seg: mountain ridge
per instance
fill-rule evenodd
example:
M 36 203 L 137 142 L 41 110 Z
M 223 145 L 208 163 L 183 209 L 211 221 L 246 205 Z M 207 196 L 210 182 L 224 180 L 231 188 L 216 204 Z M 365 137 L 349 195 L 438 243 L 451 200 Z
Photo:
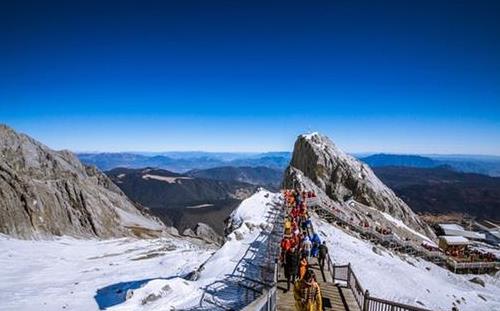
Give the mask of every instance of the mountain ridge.
M 464 213 L 479 219 L 487 219 L 500 220 L 500 178 L 479 174 L 458 172 L 445 166 L 430 168 L 414 168 L 389 166 L 373 168 L 376 175 L 402 198 L 415 211 L 421 213 L 430 213 L 440 215 L 445 215 L 453 213 Z
M 55 151 L 26 135 L 17 133 L 6 125 L 0 125 L 0 232 L 20 238 L 49 238 L 53 236 L 67 235 L 75 237 L 97 237 L 101 238 L 148 235 L 157 235 L 166 229 L 160 221 L 141 210 L 128 199 L 123 192 L 95 167 L 83 165 L 70 151 Z
M 299 135 L 295 143 L 291 162 L 285 173 L 284 186 L 292 188 L 299 185 L 304 189 L 314 188 L 318 193 L 319 197 L 325 204 L 334 206 L 339 209 L 362 221 L 378 222 L 387 223 L 388 218 L 395 218 L 404 222 L 407 226 L 432 239 L 436 238 L 433 232 L 411 209 L 404 201 L 397 197 L 393 191 L 385 185 L 381 181 L 367 165 L 340 150 L 329 138 L 318 133 Z M 415 235 L 415 232 L 404 232 L 410 235 Z
M 181 233 L 190 228 L 194 230 L 198 223 L 202 222 L 208 225 L 222 236 L 224 232 L 224 221 L 241 200 L 247 198 L 257 190 L 258 186 L 236 181 L 227 181 L 195 177 L 156 168 L 144 168 L 140 169 L 124 168 L 116 168 L 105 173 L 131 199 L 150 209 L 152 213 L 169 225 L 174 225 Z

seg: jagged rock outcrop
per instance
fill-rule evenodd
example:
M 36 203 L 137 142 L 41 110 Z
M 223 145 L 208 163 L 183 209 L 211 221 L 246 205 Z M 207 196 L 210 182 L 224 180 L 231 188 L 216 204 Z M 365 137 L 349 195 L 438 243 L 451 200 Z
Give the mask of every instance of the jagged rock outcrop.
M 435 238 L 434 233 L 410 208 L 406 203 L 396 196 L 392 190 L 382 183 L 369 166 L 348 155 L 338 148 L 328 137 L 315 133 L 299 136 L 295 143 L 293 155 L 289 166 L 285 173 L 284 187 L 292 187 L 296 185 L 302 185 L 306 188 L 312 186 L 307 184 L 307 179 L 313 182 L 316 187 L 338 206 L 357 212 L 368 214 L 372 217 L 372 208 L 390 215 L 415 230 L 426 235 L 431 238 Z
M 46 238 L 52 236 L 67 235 L 77 237 L 96 237 L 103 238 L 129 236 L 147 236 L 159 234 L 165 228 L 162 223 L 137 208 L 110 179 L 94 167 L 84 166 L 70 151 L 54 151 L 26 135 L 17 133 L 6 125 L 0 125 L 0 232 L 20 238 Z
M 202 223 L 198 223 L 193 229 L 190 228 L 186 229 L 183 233 L 184 236 L 190 236 L 188 237 L 198 238 L 209 243 L 220 245 L 222 245 L 224 240 L 221 236 L 216 233 L 211 227 L 206 224 Z

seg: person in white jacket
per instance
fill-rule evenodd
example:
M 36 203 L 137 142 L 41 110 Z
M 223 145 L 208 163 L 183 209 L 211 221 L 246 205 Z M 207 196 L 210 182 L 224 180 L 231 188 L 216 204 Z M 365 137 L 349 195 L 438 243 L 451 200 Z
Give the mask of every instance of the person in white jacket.
M 302 244 L 303 249 L 302 250 L 303 254 L 307 257 L 308 263 L 310 260 L 311 251 L 312 247 L 312 243 L 308 236 L 306 235 Z

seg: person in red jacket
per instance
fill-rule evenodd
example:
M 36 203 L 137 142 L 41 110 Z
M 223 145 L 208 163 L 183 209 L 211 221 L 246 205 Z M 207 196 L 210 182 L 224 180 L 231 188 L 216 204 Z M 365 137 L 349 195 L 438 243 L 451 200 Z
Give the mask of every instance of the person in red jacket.
M 281 246 L 281 254 L 280 258 L 282 262 L 284 261 L 284 257 L 286 253 L 291 247 L 292 245 L 290 237 L 286 236 L 282 239 L 282 240 L 280 244 Z

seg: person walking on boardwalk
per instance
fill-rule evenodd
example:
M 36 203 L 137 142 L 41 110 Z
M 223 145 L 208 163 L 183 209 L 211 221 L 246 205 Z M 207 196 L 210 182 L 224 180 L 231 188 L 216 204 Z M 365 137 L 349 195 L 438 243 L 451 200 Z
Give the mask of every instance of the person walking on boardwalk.
M 314 233 L 312 238 L 311 240 L 312 244 L 311 255 L 313 257 L 317 257 L 318 255 L 319 247 L 321 244 L 321 240 L 318 234 L 316 233 Z
M 304 237 L 303 246 L 303 254 L 307 257 L 308 261 L 311 255 L 312 243 L 308 236 L 306 236 Z
M 294 288 L 294 294 L 296 310 L 299 311 L 322 311 L 322 300 L 320 288 L 316 281 L 314 273 L 312 270 L 308 270 L 304 278 L 296 282 Z
M 285 277 L 287 281 L 287 289 L 283 292 L 286 292 L 290 290 L 290 281 L 294 284 L 298 273 L 298 254 L 295 247 L 292 247 L 287 251 L 285 256 L 284 267 Z
M 309 265 L 307 259 L 305 255 L 302 255 L 299 265 L 299 275 L 300 279 L 303 279 L 305 275 Z
M 293 242 L 292 241 L 291 236 L 289 236 L 285 235 L 282 240 L 280 244 L 281 248 L 281 253 L 280 258 L 283 263 L 287 252 L 292 246 Z
M 326 257 L 328 254 L 328 249 L 324 240 L 323 242 L 318 248 L 318 261 L 321 271 L 324 271 L 324 265 Z

